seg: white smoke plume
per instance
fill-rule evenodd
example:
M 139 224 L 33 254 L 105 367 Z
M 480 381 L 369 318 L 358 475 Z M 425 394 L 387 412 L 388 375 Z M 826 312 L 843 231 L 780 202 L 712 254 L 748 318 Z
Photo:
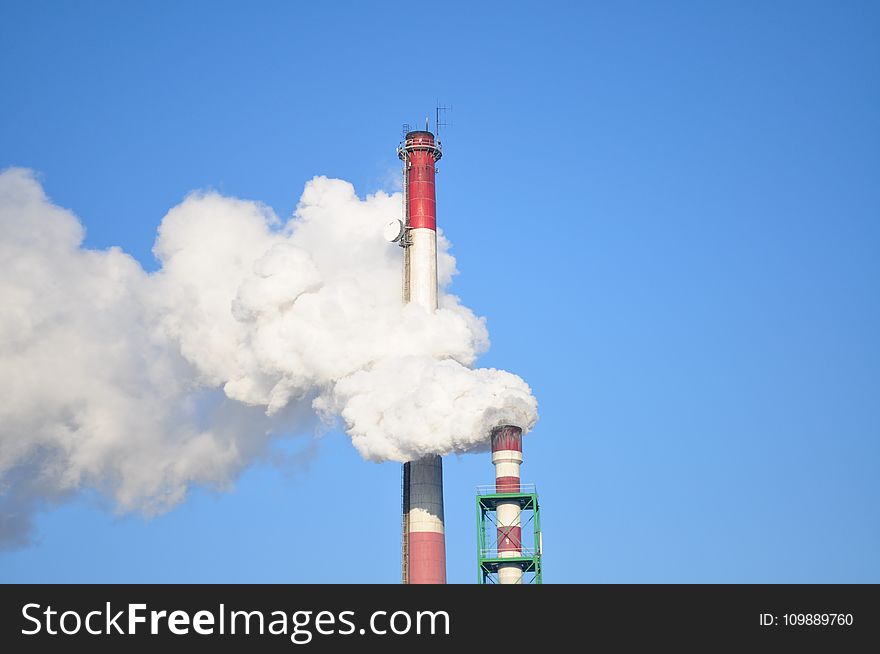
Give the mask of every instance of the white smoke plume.
M 348 182 L 318 177 L 307 183 L 294 216 L 284 224 L 265 205 L 209 193 L 193 193 L 162 219 L 154 249 L 162 267 L 151 274 L 118 248 L 101 251 L 82 248 L 83 228 L 73 213 L 52 204 L 31 170 L 9 169 L 0 173 L 0 446 L 0 546 L 25 543 L 30 511 L 86 488 L 98 489 L 122 511 L 160 512 L 180 501 L 192 483 L 223 488 L 248 464 L 265 455 L 274 436 L 316 430 L 316 416 L 328 423 L 340 418 L 355 447 L 366 459 L 405 461 L 424 455 L 484 449 L 492 426 L 515 423 L 528 432 L 537 421 L 537 403 L 525 381 L 509 372 L 471 367 L 489 343 L 485 323 L 445 290 L 456 270 L 447 240 L 440 238 L 441 307 L 435 314 L 401 302 L 401 252 L 382 238 L 382 225 L 400 213 L 401 196 L 379 192 L 360 200 Z

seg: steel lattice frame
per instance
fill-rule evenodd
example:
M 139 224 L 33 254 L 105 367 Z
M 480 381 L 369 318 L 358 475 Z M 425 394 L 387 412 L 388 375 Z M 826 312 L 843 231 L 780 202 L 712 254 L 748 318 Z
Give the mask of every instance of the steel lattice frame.
M 524 573 L 534 573 L 530 583 L 542 584 L 542 549 L 540 519 L 540 509 L 537 492 L 532 493 L 501 493 L 479 494 L 476 499 L 477 531 L 478 584 L 498 583 L 495 580 L 499 565 L 520 564 Z M 525 519 L 522 524 L 523 529 L 531 523 L 533 531 L 533 547 L 529 549 L 523 548 L 519 557 L 500 557 L 497 548 L 497 540 L 492 547 L 487 541 L 487 526 L 494 526 L 493 533 L 497 533 L 497 521 L 495 517 L 498 502 L 514 502 L 518 502 Z

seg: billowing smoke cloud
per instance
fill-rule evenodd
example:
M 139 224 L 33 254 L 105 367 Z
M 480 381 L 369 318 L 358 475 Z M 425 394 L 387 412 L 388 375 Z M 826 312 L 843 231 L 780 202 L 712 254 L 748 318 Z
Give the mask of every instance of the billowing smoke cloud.
M 0 543 L 21 544 L 31 510 L 85 488 L 99 489 L 123 511 L 160 512 L 180 501 L 192 483 L 223 488 L 248 464 L 267 454 L 272 439 L 279 434 L 314 432 L 319 418 L 327 424 L 339 420 L 365 459 L 404 461 L 430 453 L 464 452 L 484 448 L 491 427 L 509 422 L 530 430 L 537 419 L 536 402 L 524 380 L 504 371 L 470 367 L 489 344 L 485 324 L 453 296 L 443 292 L 437 313 L 401 303 L 401 253 L 382 239 L 381 225 L 400 213 L 401 197 L 380 192 L 361 201 L 347 182 L 319 177 L 308 182 L 294 216 L 284 224 L 264 205 L 208 193 L 192 194 L 163 218 L 154 249 L 162 268 L 147 274 L 136 260 L 115 247 L 101 252 L 82 248 L 83 228 L 73 214 L 52 204 L 30 170 L 8 169 L 0 177 L 0 398 Z M 445 288 L 455 273 L 455 262 L 441 236 L 439 260 L 441 286 Z

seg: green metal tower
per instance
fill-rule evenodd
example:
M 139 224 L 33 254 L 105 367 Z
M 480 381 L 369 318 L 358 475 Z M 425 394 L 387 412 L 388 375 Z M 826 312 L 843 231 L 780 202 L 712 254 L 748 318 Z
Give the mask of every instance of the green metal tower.
M 536 487 L 532 484 L 522 484 L 517 492 L 497 492 L 496 486 L 482 486 L 477 488 L 476 505 L 477 510 L 478 584 L 498 583 L 498 574 L 499 566 L 518 565 L 523 571 L 522 583 L 542 584 L 542 542 L 540 522 L 540 509 Z M 497 511 L 499 503 L 518 502 L 520 509 L 521 542 L 516 552 L 499 552 L 499 541 L 508 536 L 507 529 L 498 526 Z

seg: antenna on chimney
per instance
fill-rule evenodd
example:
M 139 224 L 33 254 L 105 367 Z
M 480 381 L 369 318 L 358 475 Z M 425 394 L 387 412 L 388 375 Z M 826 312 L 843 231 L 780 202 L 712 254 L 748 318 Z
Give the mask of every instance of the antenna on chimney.
M 447 112 L 452 110 L 451 106 L 447 107 L 440 104 L 438 99 L 435 112 L 435 125 L 438 138 L 441 130 L 441 129 L 449 126 L 447 119 Z

